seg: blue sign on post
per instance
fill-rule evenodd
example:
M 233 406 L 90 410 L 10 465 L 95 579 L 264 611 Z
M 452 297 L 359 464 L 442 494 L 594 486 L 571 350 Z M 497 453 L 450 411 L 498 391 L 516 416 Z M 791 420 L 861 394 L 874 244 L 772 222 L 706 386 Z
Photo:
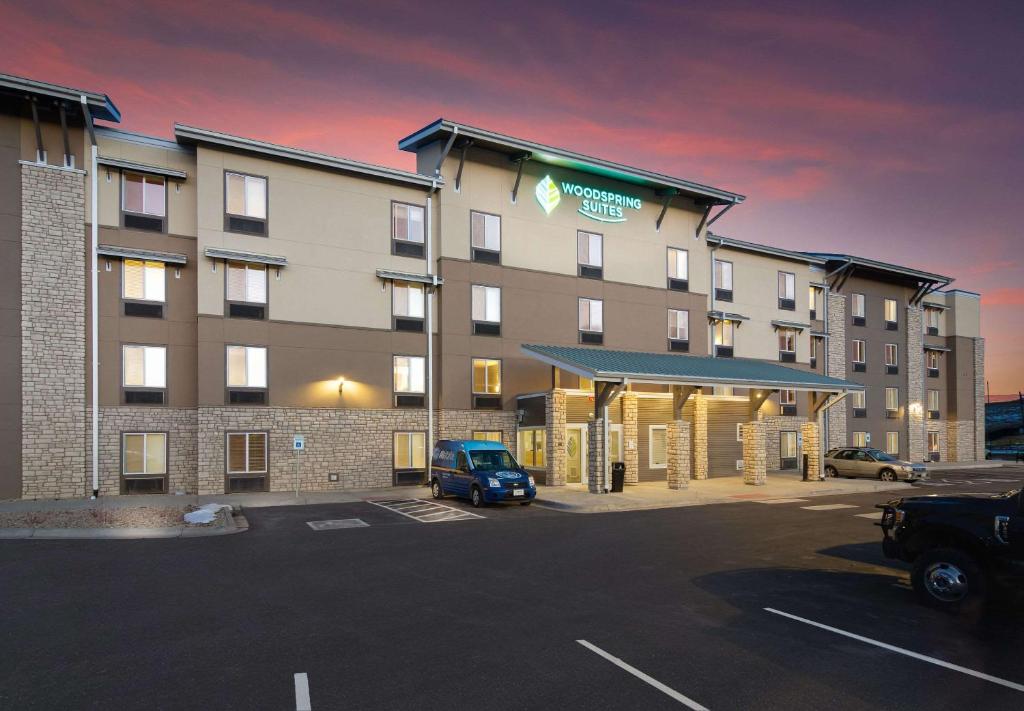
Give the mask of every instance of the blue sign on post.
M 303 435 L 293 435 L 293 450 L 298 451 L 305 449 L 305 439 Z

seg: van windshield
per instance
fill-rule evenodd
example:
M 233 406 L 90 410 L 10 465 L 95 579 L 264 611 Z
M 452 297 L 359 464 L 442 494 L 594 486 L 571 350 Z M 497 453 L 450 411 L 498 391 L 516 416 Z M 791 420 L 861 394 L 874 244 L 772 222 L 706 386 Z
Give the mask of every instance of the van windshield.
M 508 451 L 494 449 L 496 450 L 471 450 L 469 453 L 474 469 L 485 471 L 494 471 L 516 469 L 519 467 Z

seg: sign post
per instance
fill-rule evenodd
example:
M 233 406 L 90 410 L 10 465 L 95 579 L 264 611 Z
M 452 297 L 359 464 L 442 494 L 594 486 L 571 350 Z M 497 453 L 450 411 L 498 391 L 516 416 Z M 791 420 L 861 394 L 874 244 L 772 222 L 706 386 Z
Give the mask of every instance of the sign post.
M 300 453 L 305 450 L 305 440 L 304 435 L 293 435 L 293 450 L 295 453 L 295 494 L 297 499 L 299 497 L 300 489 L 300 479 L 299 475 L 300 469 Z

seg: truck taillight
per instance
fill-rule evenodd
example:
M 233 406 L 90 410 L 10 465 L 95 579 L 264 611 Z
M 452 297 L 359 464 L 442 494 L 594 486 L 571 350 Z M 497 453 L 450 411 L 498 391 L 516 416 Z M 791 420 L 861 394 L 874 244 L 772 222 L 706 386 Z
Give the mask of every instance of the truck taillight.
M 995 517 L 994 522 L 994 534 L 996 539 L 1003 544 L 1008 544 L 1009 540 L 1009 516 L 1000 515 Z

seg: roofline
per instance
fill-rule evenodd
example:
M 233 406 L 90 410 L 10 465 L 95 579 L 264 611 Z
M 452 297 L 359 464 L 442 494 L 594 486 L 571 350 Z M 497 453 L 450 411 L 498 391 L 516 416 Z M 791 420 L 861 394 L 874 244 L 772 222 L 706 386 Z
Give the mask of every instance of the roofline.
M 84 95 L 94 118 L 115 122 L 120 122 L 121 118 L 120 112 L 107 95 L 100 93 L 49 83 L 18 76 L 0 73 L 0 87 L 16 91 L 23 91 L 28 93 L 67 101 L 79 106 Z
M 98 156 L 97 163 L 104 166 L 125 169 L 133 171 L 163 176 L 169 179 L 182 180 L 187 180 L 187 171 L 151 165 L 114 157 L 106 156 Z
M 745 196 L 698 183 L 609 161 L 568 150 L 513 137 L 441 118 L 400 140 L 397 146 L 402 150 L 411 151 L 433 140 L 434 136 L 445 132 L 458 134 L 470 138 L 486 141 L 519 151 L 530 153 L 544 162 L 558 164 L 558 160 L 542 160 L 546 158 L 575 162 L 587 167 L 621 174 L 632 178 L 657 184 L 661 187 L 678 189 L 695 195 L 714 198 L 721 204 L 737 204 L 745 201 Z
M 706 242 L 725 248 L 764 254 L 790 260 L 809 264 L 820 265 L 826 264 L 827 260 L 808 253 L 784 249 L 736 239 L 708 232 L 706 236 Z
M 852 255 L 831 253 L 807 252 L 803 254 L 818 257 L 826 261 L 846 261 L 855 266 L 861 266 L 913 277 L 922 281 L 941 282 L 947 285 L 953 282 L 954 278 L 879 261 Z
M 169 150 L 192 154 L 194 153 L 194 147 L 182 145 L 172 140 L 146 134 L 108 126 L 96 126 L 95 129 L 98 136 L 110 138 L 114 140 L 154 146 L 165 150 Z
M 207 144 L 318 167 L 342 171 L 423 188 L 433 188 L 444 182 L 439 178 L 434 178 L 420 174 L 362 162 L 321 153 L 309 151 L 232 135 L 212 130 L 175 123 L 174 128 L 175 137 L 180 143 L 193 144 Z

